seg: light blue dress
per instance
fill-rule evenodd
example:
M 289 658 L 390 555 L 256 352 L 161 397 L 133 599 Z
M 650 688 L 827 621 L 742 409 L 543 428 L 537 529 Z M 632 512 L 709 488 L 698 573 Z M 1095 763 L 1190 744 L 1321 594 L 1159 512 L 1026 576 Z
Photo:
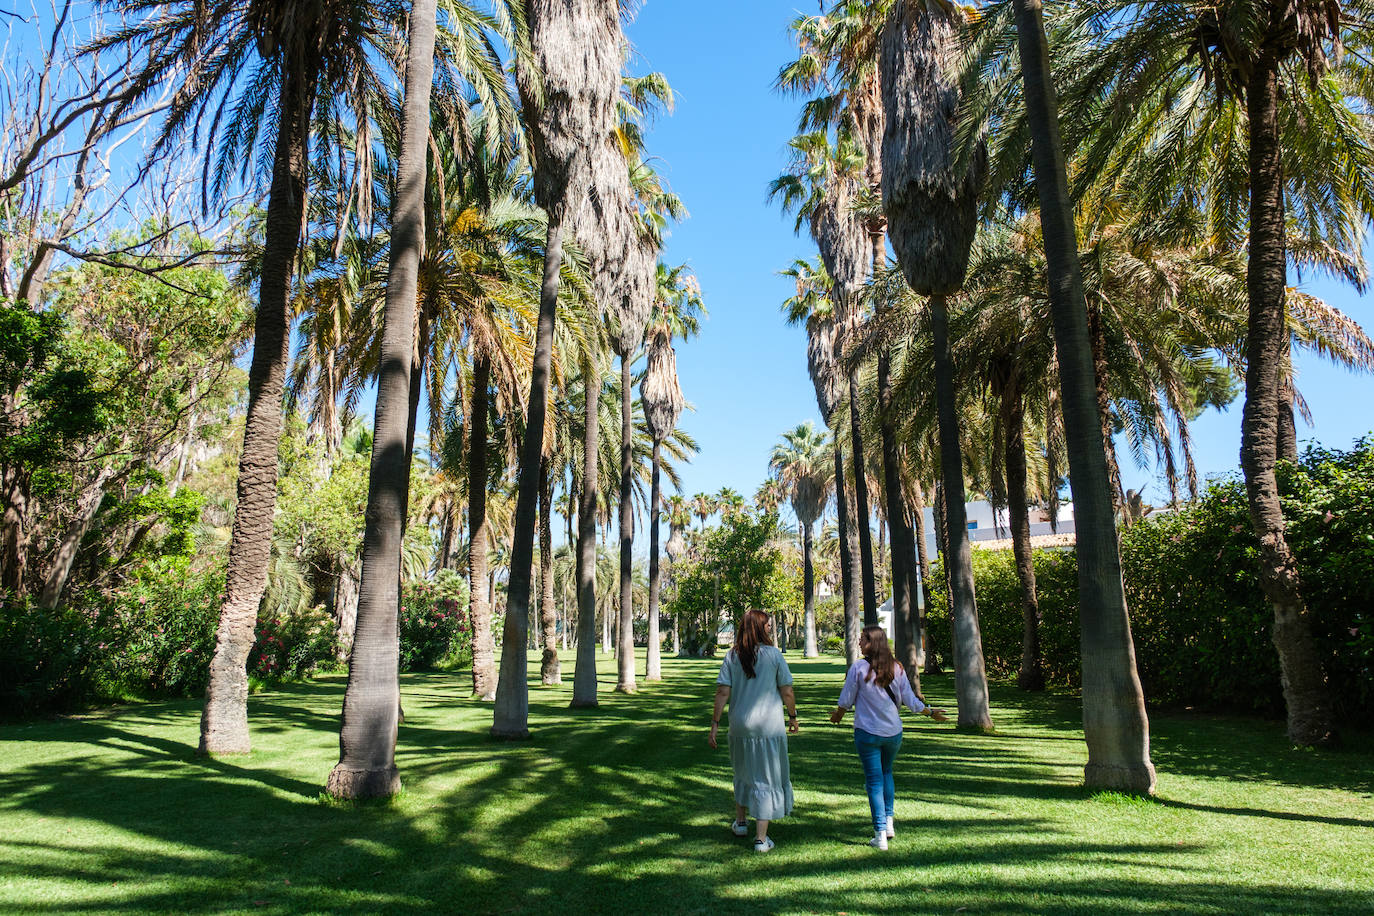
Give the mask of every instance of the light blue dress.
M 785 712 L 779 689 L 793 684 L 793 678 L 782 654 L 775 646 L 759 646 L 753 678 L 748 677 L 734 650 L 727 652 L 716 683 L 730 686 L 728 742 L 733 773 L 736 804 L 744 806 L 755 819 L 772 820 L 788 815 L 793 808 L 793 791 L 790 781 Z

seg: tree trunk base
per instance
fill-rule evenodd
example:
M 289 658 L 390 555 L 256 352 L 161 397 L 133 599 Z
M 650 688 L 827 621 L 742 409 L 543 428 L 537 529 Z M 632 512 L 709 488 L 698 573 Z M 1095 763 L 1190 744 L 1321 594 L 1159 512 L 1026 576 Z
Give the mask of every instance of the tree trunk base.
M 332 797 L 339 799 L 387 798 L 396 794 L 402 789 L 398 770 L 394 765 L 383 769 L 370 769 L 366 770 L 346 768 L 340 763 L 331 772 L 327 780 L 326 792 Z
M 1023 670 L 1018 673 L 1017 683 L 1018 689 L 1029 692 L 1040 692 L 1046 688 L 1043 672 L 1039 667 L 1029 670 Z
M 1108 764 L 1086 764 L 1084 771 L 1084 783 L 1087 788 L 1139 795 L 1154 796 L 1156 788 L 1156 774 L 1152 763 L 1146 763 L 1128 766 Z
M 560 662 L 557 651 L 545 648 L 541 662 L 541 683 L 546 686 L 556 685 L 562 683 Z
M 512 729 L 504 728 L 500 728 L 493 726 L 489 732 L 491 737 L 498 740 L 513 741 L 518 741 L 527 740 L 530 734 L 528 728 L 518 728 Z
M 989 736 L 997 735 L 996 730 L 990 722 L 985 723 L 979 722 L 958 722 L 955 730 L 961 733 Z
M 618 685 L 614 688 L 614 692 L 630 695 L 637 693 L 637 689 L 635 686 L 623 685 Z
M 214 756 L 250 753 L 252 749 L 248 723 L 247 708 L 248 682 L 246 670 L 240 670 L 225 679 L 230 683 L 220 683 L 218 695 L 213 698 L 208 698 L 201 718 L 201 731 L 198 752 L 203 755 Z
M 569 704 L 569 708 L 576 709 L 594 709 L 599 707 L 599 703 L 596 699 L 588 700 L 583 700 L 575 699 Z

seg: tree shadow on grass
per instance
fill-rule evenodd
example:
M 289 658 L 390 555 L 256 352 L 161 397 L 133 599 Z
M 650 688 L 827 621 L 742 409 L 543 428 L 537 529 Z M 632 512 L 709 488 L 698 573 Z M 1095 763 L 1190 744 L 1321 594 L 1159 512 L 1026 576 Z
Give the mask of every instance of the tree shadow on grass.
M 23 836 L 0 832 L 0 910 L 19 912 L 443 912 L 734 913 L 844 911 L 852 913 L 977 912 L 1317 911 L 1365 914 L 1374 903 L 1369 894 L 1269 885 L 1246 887 L 1220 882 L 1198 863 L 1203 847 L 1145 839 L 1114 841 L 1071 832 L 1072 817 L 1038 817 L 1091 803 L 1058 744 L 913 729 L 899 762 L 899 803 L 924 815 L 902 823 L 888 856 L 857 846 L 867 814 L 850 730 L 808 727 L 791 746 L 799 809 L 772 829 L 780 850 L 759 857 L 725 828 L 731 804 L 728 755 L 704 746 L 713 664 L 677 665 L 675 682 L 648 687 L 635 698 L 606 694 L 598 710 L 567 710 L 567 688 L 531 689 L 531 741 L 511 745 L 487 737 L 488 708 L 456 697 L 443 676 L 407 677 L 398 753 L 407 792 L 391 806 L 323 804 L 314 798 L 320 787 L 289 770 L 280 750 L 268 761 L 205 760 L 174 740 L 140 733 L 133 721 L 69 722 L 42 740 L 90 742 L 93 753 L 60 761 L 39 761 L 4 773 L 0 812 L 24 814 L 29 828 Z M 258 702 L 255 729 L 283 722 L 313 748 L 334 741 L 341 684 L 332 692 L 284 690 Z M 836 664 L 817 672 L 797 665 L 805 719 L 818 718 L 830 703 Z M 22 886 L 64 889 L 64 894 L 5 900 Z M 182 713 L 192 724 L 199 705 Z

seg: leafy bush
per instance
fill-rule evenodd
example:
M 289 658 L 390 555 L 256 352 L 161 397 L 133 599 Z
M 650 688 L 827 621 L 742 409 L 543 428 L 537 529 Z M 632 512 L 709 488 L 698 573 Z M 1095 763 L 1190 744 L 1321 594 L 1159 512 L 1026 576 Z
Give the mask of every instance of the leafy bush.
M 96 647 L 95 693 L 102 698 L 199 695 L 206 687 L 224 581 L 224 568 L 218 564 L 196 569 L 186 558 L 167 557 L 141 567 L 133 578 L 117 589 L 85 594 L 73 601 L 73 606 L 89 608 L 98 622 L 99 641 Z
M 466 589 L 458 576 L 433 582 L 408 583 L 403 590 L 399 620 L 400 640 L 400 671 L 428 670 L 445 665 L 459 664 L 471 658 L 471 628 L 466 606 Z
M 6 716 L 27 715 L 50 709 L 71 708 L 86 700 L 90 692 L 89 674 L 97 630 L 95 622 L 85 614 L 68 609 L 53 611 L 40 608 L 31 602 L 0 593 L 0 713 Z
M 1037 583 L 1037 596 L 1042 618 L 1039 630 L 1045 679 L 1050 685 L 1078 685 L 1080 662 L 1076 561 L 1072 550 L 1051 549 L 1033 551 Z M 989 677 L 1014 678 L 1020 666 L 1023 619 L 1021 588 L 1011 551 L 972 551 L 978 609 L 986 669 Z M 927 630 L 930 646 L 943 661 L 953 659 L 953 642 L 945 588 L 932 588 L 927 619 Z M 932 580 L 942 584 L 944 573 L 940 559 L 932 565 Z
M 1250 526 L 1243 483 L 1231 480 L 1214 483 L 1200 498 L 1177 511 L 1152 516 L 1122 534 L 1122 560 L 1138 666 L 1145 694 L 1150 702 L 1282 714 L 1284 708 L 1277 653 L 1270 639 L 1274 614 L 1257 581 L 1258 552 Z M 1332 696 L 1343 720 L 1374 723 L 1374 443 L 1364 438 L 1349 452 L 1309 449 L 1297 464 L 1280 463 L 1279 479 L 1289 542 L 1298 559 L 1313 627 L 1327 668 Z M 1077 686 L 1080 666 L 1075 563 L 1071 550 L 1035 552 L 1037 588 L 1042 617 L 1040 633 L 1046 675 L 1049 682 Z M 984 652 L 990 676 L 1013 677 L 1019 665 L 1021 632 L 1020 592 L 1010 551 L 973 553 Z M 942 589 L 931 595 L 929 634 L 939 649 L 950 647 L 948 611 Z
M 264 680 L 305 678 L 319 669 L 336 665 L 336 627 L 334 619 L 321 608 L 309 608 L 286 614 L 274 614 L 258 620 L 255 643 L 248 658 L 248 672 L 254 677 Z

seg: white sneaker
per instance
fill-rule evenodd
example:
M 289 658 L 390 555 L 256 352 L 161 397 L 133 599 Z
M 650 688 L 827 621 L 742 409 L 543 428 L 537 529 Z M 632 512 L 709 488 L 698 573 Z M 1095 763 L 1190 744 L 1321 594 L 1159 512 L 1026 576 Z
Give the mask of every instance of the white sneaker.
M 748 827 L 747 822 L 739 822 L 731 821 L 730 828 L 735 836 L 740 837 L 745 837 L 748 833 Z
M 755 840 L 754 845 L 754 851 L 760 853 L 765 853 L 774 849 L 775 844 L 771 837 L 766 837 L 762 840 Z
M 895 821 L 893 817 L 888 817 L 886 823 L 886 837 L 890 839 L 895 837 Z
M 887 836 L 885 831 L 876 831 L 874 837 L 869 842 L 870 845 L 877 849 L 884 851 L 888 850 Z

